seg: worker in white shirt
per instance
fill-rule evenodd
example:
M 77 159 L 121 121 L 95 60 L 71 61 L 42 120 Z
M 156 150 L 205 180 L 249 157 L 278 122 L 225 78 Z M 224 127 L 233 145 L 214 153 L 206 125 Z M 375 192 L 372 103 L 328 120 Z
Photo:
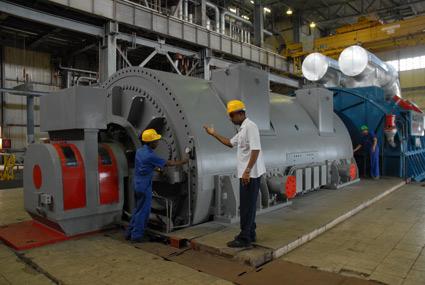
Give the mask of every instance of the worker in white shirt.
M 237 100 L 228 101 L 227 108 L 227 112 L 233 124 L 240 126 L 238 133 L 234 137 L 230 139 L 220 135 L 216 132 L 214 128 L 208 126 L 204 126 L 207 133 L 215 138 L 223 144 L 231 148 L 237 146 L 237 173 L 240 180 L 240 222 L 241 232 L 236 236 L 234 240 L 227 243 L 228 247 L 250 247 L 252 242 L 256 242 L 256 225 L 255 220 L 257 199 L 260 186 L 261 177 L 266 171 L 262 155 L 259 131 L 257 125 L 246 117 L 246 112 L 244 102 Z

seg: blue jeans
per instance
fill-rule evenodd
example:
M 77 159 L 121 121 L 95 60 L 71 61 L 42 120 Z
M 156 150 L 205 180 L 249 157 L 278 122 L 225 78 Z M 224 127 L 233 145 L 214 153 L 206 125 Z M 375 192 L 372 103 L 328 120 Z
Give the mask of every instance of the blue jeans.
M 148 223 L 151 209 L 152 195 L 152 189 L 146 189 L 143 191 L 139 191 L 138 192 L 136 188 L 135 194 L 136 206 L 133 211 L 129 226 L 127 230 L 127 236 L 133 240 L 139 239 L 143 238 L 145 229 Z

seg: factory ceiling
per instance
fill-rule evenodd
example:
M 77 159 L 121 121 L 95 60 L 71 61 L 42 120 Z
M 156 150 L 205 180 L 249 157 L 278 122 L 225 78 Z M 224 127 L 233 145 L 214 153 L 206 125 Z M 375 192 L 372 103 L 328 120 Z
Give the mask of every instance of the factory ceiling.
M 288 17 L 287 12 L 290 8 L 293 12 L 291 17 L 294 17 L 299 12 L 304 23 L 315 22 L 320 30 L 332 32 L 336 28 L 345 25 L 355 23 L 359 16 L 368 16 L 384 22 L 390 22 L 407 18 L 425 13 L 425 1 L 413 0 L 339 0 L 299 0 L 295 1 L 287 0 L 262 0 L 263 5 L 271 10 L 269 21 L 275 23 L 283 20 Z M 211 2 L 216 2 L 222 5 L 239 5 L 247 13 L 253 10 L 253 0 L 242 0 L 224 1 L 218 0 Z

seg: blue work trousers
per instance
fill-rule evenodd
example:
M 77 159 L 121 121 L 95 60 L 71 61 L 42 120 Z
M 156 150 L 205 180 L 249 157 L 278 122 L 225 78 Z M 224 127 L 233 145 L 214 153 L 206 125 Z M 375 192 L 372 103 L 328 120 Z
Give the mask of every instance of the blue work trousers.
M 372 177 L 378 177 L 380 176 L 379 165 L 379 150 L 377 146 L 374 153 L 372 150 L 372 148 L 371 147 L 369 151 L 370 157 L 370 172 Z
M 133 211 L 130 223 L 127 232 L 127 236 L 134 240 L 143 238 L 145 229 L 148 223 L 151 209 L 152 195 L 152 188 L 146 189 L 138 192 L 136 188 L 135 194 L 136 206 Z

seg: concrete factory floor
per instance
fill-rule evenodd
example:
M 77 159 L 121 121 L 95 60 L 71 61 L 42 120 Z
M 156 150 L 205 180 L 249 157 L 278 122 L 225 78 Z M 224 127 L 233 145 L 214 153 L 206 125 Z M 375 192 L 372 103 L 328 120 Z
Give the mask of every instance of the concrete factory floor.
M 286 255 L 281 259 L 333 272 L 345 273 L 376 280 L 390 284 L 402 284 L 406 285 L 425 284 L 425 188 L 415 184 L 410 184 L 395 192 L 386 198 L 356 215 L 342 224 L 327 232 L 300 248 Z
M 217 230 L 217 224 L 207 224 L 203 226 L 204 236 L 191 240 L 195 248 L 210 250 L 210 246 L 202 246 L 201 240 L 207 245 L 208 237 L 216 239 L 221 250 L 212 254 L 203 250 L 196 251 L 189 248 L 177 249 L 158 243 L 131 244 L 123 240 L 121 231 L 116 230 L 71 240 L 17 253 L 0 243 L 0 284 L 126 284 L 130 283 L 143 284 L 292 284 L 360 285 L 379 284 L 367 279 L 390 284 L 425 284 L 425 189 L 418 184 L 406 185 L 391 193 L 400 184 L 400 180 L 384 179 L 379 182 L 366 180 L 341 191 L 322 190 L 294 200 L 292 206 L 258 217 L 259 246 L 233 254 L 220 245 L 234 234 L 237 225 Z M 0 190 L 0 225 L 18 222 L 29 218 L 23 210 L 21 189 Z M 305 241 L 297 238 L 304 236 L 314 237 L 312 233 L 326 225 L 331 226 L 364 207 L 378 197 L 383 199 L 309 242 L 290 252 L 289 243 L 293 248 Z M 264 255 L 264 250 L 275 256 L 273 260 L 257 268 L 249 266 L 236 260 L 250 261 L 259 252 Z M 202 229 L 199 225 L 194 229 L 182 231 L 178 234 L 193 232 L 193 236 L 199 235 Z
M 253 266 L 258 266 L 283 255 L 314 238 L 320 234 L 353 215 L 374 202 L 396 190 L 404 184 L 401 180 L 392 178 L 384 178 L 378 181 L 372 180 L 363 180 L 358 183 L 343 188 L 338 191 L 332 190 L 322 190 L 309 193 L 301 197 L 294 199 L 292 205 L 264 214 L 257 216 L 257 237 L 256 248 L 249 250 L 230 249 L 226 246 L 226 242 L 232 239 L 239 231 L 239 224 L 224 225 L 213 222 L 203 224 L 171 233 L 173 237 L 190 240 L 193 247 L 198 249 L 225 256 L 230 256 Z

